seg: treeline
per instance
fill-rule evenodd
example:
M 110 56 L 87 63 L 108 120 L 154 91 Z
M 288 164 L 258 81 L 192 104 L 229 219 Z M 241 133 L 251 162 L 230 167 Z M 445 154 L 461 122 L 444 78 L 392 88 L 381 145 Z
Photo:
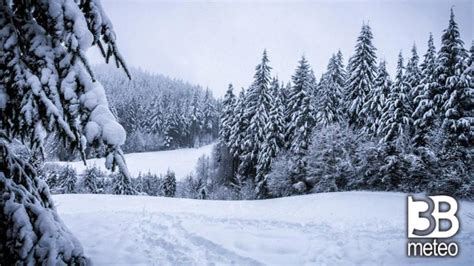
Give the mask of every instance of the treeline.
M 74 194 L 78 193 L 128 195 L 140 195 L 202 199 L 239 199 L 239 195 L 221 185 L 219 180 L 212 179 L 216 176 L 214 173 L 215 166 L 211 161 L 209 157 L 203 155 L 198 161 L 195 171 L 182 180 L 177 180 L 174 172 L 169 170 L 164 174 L 157 174 L 149 172 L 139 174 L 130 179 L 124 177 L 124 175 L 118 172 L 105 172 L 95 165 L 89 166 L 83 172 L 78 172 L 72 167 L 68 165 L 53 164 L 44 164 L 38 165 L 38 176 L 47 183 L 52 193 L 57 194 Z M 26 152 L 24 155 L 27 160 L 34 159 Z
M 119 69 L 105 65 L 94 68 L 95 76 L 102 84 L 105 89 L 112 113 L 127 132 L 126 142 L 122 147 L 125 152 L 133 152 L 154 151 L 190 147 L 197 147 L 211 143 L 218 137 L 219 103 L 213 96 L 210 90 L 178 80 L 169 78 L 158 74 L 151 74 L 138 69 L 130 69 L 132 78 L 130 81 Z M 61 160 L 68 160 L 72 159 L 69 151 L 62 149 L 53 135 L 49 142 L 50 153 L 55 155 Z M 93 154 L 89 155 L 93 157 L 97 155 Z
M 224 98 L 220 122 L 220 141 L 218 151 L 214 158 L 216 165 L 215 173 L 222 181 L 222 185 L 237 191 L 244 190 L 248 198 L 267 198 L 314 192 L 356 190 L 381 190 L 446 194 L 462 197 L 473 197 L 474 89 L 474 45 L 467 52 L 462 41 L 452 9 L 448 28 L 442 33 L 440 49 L 436 51 L 432 34 L 428 40 L 428 48 L 421 60 L 418 55 L 416 46 L 413 47 L 406 63 L 401 52 L 398 58 L 395 76 L 391 77 L 386 68 L 386 61 L 377 59 L 370 25 L 364 24 L 356 43 L 355 50 L 345 68 L 341 51 L 332 56 L 323 75 L 317 80 L 307 60 L 302 56 L 290 82 L 286 84 L 271 76 L 271 69 L 266 51 L 256 69 L 253 84 L 246 90 L 241 90 L 236 96 L 231 84 Z
M 122 174 L 118 173 L 106 173 L 96 166 L 91 166 L 85 169 L 83 173 L 78 174 L 75 169 L 67 165 L 63 166 L 54 164 L 49 164 L 38 169 L 39 171 L 39 177 L 47 183 L 52 193 L 61 194 L 87 193 L 96 194 L 138 195 L 136 194 L 155 196 L 175 197 L 176 191 L 177 183 L 174 171 L 168 171 L 163 175 L 158 175 L 150 173 L 139 174 L 137 178 L 128 179 L 124 178 Z

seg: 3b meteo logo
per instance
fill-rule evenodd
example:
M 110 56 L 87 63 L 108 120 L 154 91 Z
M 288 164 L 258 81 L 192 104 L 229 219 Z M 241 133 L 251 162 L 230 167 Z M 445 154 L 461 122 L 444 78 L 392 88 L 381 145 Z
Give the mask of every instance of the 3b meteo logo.
M 418 199 L 414 200 L 412 196 L 408 196 L 408 235 L 407 256 L 457 256 L 459 249 L 457 243 L 453 241 L 447 242 L 440 240 L 449 238 L 455 235 L 458 231 L 460 227 L 459 219 L 456 215 L 458 210 L 458 206 L 457 202 L 454 198 L 447 196 L 433 196 L 422 199 Z

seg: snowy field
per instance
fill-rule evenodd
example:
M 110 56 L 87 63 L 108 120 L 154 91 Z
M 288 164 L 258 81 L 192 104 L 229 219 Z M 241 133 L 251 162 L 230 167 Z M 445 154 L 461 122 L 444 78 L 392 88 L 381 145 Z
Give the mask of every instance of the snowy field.
M 406 195 L 401 193 L 365 192 L 316 194 L 287 198 L 256 201 L 208 201 L 140 196 L 91 195 L 84 194 L 54 195 L 60 215 L 68 226 L 83 244 L 86 252 L 97 265 L 203 265 L 214 264 L 259 265 L 263 264 L 278 265 L 351 265 L 355 264 L 366 265 L 401 265 L 405 264 L 474 265 L 474 202 L 460 202 L 461 229 L 456 238 L 460 246 L 460 253 L 457 258 L 435 259 L 406 258 Z
M 195 169 L 198 159 L 203 155 L 210 155 L 214 144 L 210 144 L 199 148 L 191 148 L 154 152 L 134 153 L 126 154 L 125 157 L 127 164 L 129 170 L 133 176 L 138 176 L 139 173 L 145 173 L 149 171 L 156 174 L 165 174 L 168 169 L 169 169 L 175 172 L 177 180 L 183 179 Z M 50 162 L 51 164 L 70 165 L 75 168 L 77 172 L 82 173 L 86 167 L 82 161 L 76 161 L 74 162 Z M 105 158 L 87 160 L 87 165 L 89 166 L 96 165 L 105 171 Z

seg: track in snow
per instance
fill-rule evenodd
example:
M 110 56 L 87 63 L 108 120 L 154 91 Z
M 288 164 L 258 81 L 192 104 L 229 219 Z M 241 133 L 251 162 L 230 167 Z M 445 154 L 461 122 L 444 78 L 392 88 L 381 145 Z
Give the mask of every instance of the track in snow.
M 345 193 L 329 193 L 259 201 L 206 201 L 140 196 L 86 195 L 54 195 L 61 217 L 82 243 L 88 256 L 98 265 L 136 264 L 155 265 L 190 265 L 225 264 L 246 265 L 277 264 L 282 265 L 309 264 L 313 265 L 382 264 L 431 264 L 474 265 L 474 202 L 461 202 L 460 210 L 461 230 L 456 237 L 460 247 L 460 254 L 457 258 L 437 259 L 406 258 L 406 195 L 399 193 L 350 192 Z

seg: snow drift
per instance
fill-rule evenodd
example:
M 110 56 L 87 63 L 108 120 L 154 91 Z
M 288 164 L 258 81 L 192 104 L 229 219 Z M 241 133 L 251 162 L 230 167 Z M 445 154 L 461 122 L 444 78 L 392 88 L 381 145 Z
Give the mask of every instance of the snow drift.
M 460 254 L 455 258 L 406 258 L 406 194 L 381 192 L 345 192 L 340 193 L 326 193 L 258 201 L 208 201 L 140 196 L 86 195 L 54 195 L 58 210 L 67 225 L 82 243 L 88 256 L 98 265 L 110 264 L 201 265 L 212 263 L 221 264 L 254 265 L 266 264 L 291 265 L 311 264 L 315 265 L 388 264 L 432 264 L 473 265 L 474 235 L 474 202 L 461 202 L 459 216 L 462 228 L 455 238 L 460 247 Z

